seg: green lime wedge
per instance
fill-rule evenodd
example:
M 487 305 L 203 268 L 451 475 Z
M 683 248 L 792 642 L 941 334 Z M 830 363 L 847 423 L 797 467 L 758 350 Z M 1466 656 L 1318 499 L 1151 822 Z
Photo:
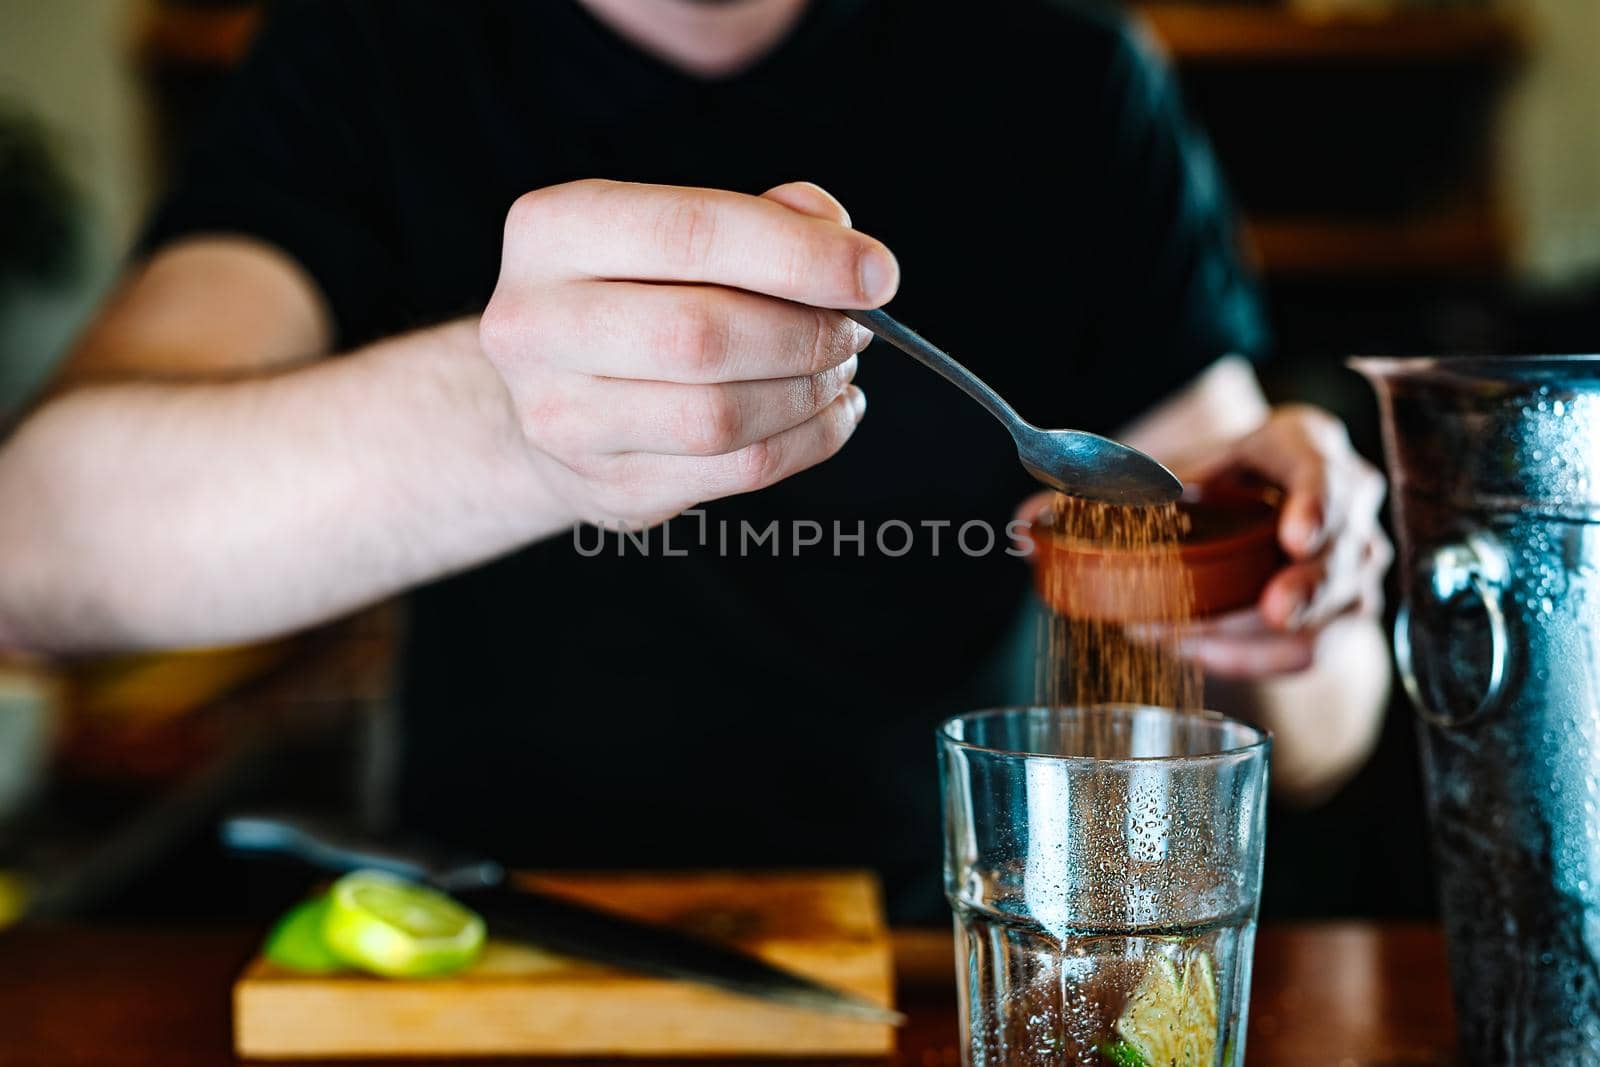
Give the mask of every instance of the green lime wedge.
M 1116 1067 L 1151 1067 L 1140 1051 L 1125 1041 L 1118 1040 L 1113 1042 L 1106 1042 L 1099 1047 L 1102 1055 Z
M 328 908 L 322 923 L 322 937 L 328 948 L 348 965 L 382 976 L 396 978 L 436 977 L 462 970 L 476 960 L 485 942 L 485 925 L 479 916 L 442 893 L 381 872 L 359 871 L 339 879 L 328 892 Z
M 341 970 L 344 966 L 343 961 L 331 952 L 324 940 L 322 929 L 329 902 L 327 894 L 321 894 L 298 904 L 280 918 L 268 935 L 263 951 L 266 958 L 277 965 L 298 972 L 320 974 Z

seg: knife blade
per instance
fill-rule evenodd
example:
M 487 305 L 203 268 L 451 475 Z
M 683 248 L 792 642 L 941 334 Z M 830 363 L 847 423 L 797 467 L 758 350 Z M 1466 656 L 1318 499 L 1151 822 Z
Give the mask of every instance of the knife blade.
M 449 854 L 421 842 L 380 842 L 332 824 L 296 817 L 253 815 L 228 817 L 221 825 L 221 841 L 233 852 L 291 857 L 316 868 L 339 874 L 359 869 L 377 869 L 442 889 L 484 916 L 493 937 L 524 942 L 554 953 L 663 978 L 685 980 L 777 1004 L 875 1023 L 902 1026 L 906 1017 L 855 994 L 839 990 L 730 947 L 657 924 L 641 921 L 550 893 L 511 885 L 502 866 L 490 860 Z

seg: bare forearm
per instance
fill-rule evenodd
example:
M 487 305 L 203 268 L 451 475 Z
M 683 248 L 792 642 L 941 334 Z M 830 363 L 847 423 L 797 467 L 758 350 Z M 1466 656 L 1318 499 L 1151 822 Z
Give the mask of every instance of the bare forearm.
M 217 643 L 262 637 L 321 621 L 410 585 L 475 563 L 568 526 L 571 520 L 540 480 L 500 379 L 478 351 L 475 323 L 461 322 L 398 338 L 348 356 L 270 377 L 218 384 L 119 384 L 87 386 L 53 399 L 23 425 L 0 452 L 0 639 L 41 650 Z
M 176 377 L 185 384 L 81 384 L 49 402 L 0 449 L 0 642 L 48 650 L 222 642 L 259 637 L 306 625 L 565 529 L 577 520 L 650 525 L 704 501 L 761 489 L 837 454 L 865 413 L 865 396 L 850 383 L 870 333 L 829 308 L 873 308 L 893 296 L 899 269 L 885 245 L 851 228 L 842 205 L 806 182 L 779 186 L 763 196 L 586 180 L 526 193 L 508 211 L 500 277 L 482 316 L 312 364 L 331 344 L 330 309 L 312 277 L 279 250 L 220 234 L 174 243 L 131 272 L 75 352 L 63 381 L 89 383 L 117 374 Z M 203 375 L 255 373 L 275 373 L 229 384 L 198 384 Z
M 1208 702 L 1219 711 L 1243 717 L 1271 730 L 1275 736 L 1272 772 L 1275 790 L 1295 802 L 1312 803 L 1327 797 L 1359 769 L 1377 741 L 1390 693 L 1390 667 L 1387 648 L 1379 623 L 1370 618 L 1351 616 L 1331 622 L 1319 636 L 1314 665 L 1305 671 L 1251 681 L 1207 680 Z

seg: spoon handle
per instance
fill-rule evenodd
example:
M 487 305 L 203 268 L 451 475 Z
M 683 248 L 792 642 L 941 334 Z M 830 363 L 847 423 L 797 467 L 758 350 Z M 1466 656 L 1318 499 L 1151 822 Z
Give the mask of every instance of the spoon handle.
M 970 370 L 917 333 L 880 309 L 867 310 L 845 310 L 843 314 L 872 331 L 876 335 L 922 363 L 965 392 L 1011 430 L 1014 436 L 1025 433 L 1031 428 L 1003 398 Z

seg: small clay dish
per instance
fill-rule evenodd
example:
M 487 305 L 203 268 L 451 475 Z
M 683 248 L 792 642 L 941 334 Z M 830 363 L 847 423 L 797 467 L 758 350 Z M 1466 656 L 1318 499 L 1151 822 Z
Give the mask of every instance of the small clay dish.
M 1212 616 L 1252 605 L 1284 561 L 1276 536 L 1281 494 L 1276 488 L 1230 481 L 1187 486 L 1178 506 L 1187 518 L 1186 531 L 1180 541 L 1179 557 L 1193 584 L 1192 617 Z M 1043 519 L 1030 526 L 1036 586 L 1042 598 L 1060 615 L 1111 622 L 1141 622 L 1171 619 L 1180 614 L 1177 598 L 1182 587 L 1155 565 L 1148 553 L 1108 549 L 1099 543 L 1069 538 L 1056 533 Z

